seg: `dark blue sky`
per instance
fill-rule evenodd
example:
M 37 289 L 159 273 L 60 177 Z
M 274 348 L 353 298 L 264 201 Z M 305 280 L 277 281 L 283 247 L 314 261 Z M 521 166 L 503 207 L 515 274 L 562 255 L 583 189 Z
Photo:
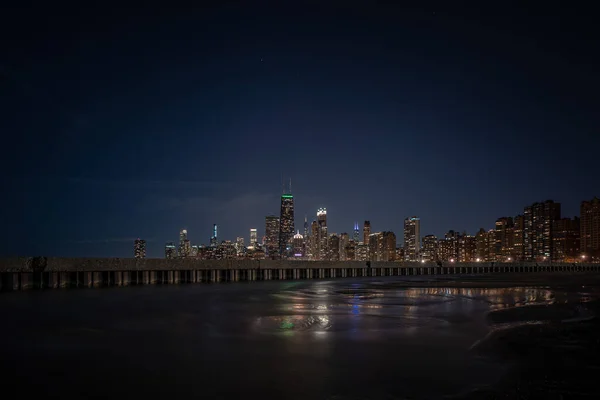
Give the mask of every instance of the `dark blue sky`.
M 186 227 L 193 243 L 208 243 L 213 222 L 219 224 L 221 238 L 246 237 L 253 226 L 263 235 L 265 214 L 278 213 L 281 175 L 292 177 L 298 229 L 306 213 L 312 219 L 318 207 L 327 206 L 330 232 L 352 231 L 354 221 L 371 220 L 374 230 L 394 230 L 400 239 L 404 217 L 421 216 L 423 234 L 490 228 L 497 217 L 521 213 L 526 204 L 551 198 L 562 203 L 564 216 L 578 215 L 580 201 L 599 194 L 598 155 L 599 88 L 596 31 L 591 11 L 584 8 L 487 8 L 462 10 L 423 1 L 421 8 L 375 7 L 374 2 L 344 3 L 294 2 L 280 9 L 255 1 L 253 6 L 224 5 L 196 10 L 120 9 L 52 5 L 3 11 L 0 65 L 1 155 L 3 187 L 0 255 L 131 256 L 133 237 L 147 238 L 149 256 L 162 256 L 164 241 L 177 241 L 179 229 Z

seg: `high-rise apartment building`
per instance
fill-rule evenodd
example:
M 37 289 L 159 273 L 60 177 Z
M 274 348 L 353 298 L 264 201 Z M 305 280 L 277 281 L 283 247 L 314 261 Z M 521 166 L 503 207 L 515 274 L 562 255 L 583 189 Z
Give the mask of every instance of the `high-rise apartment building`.
M 413 217 L 404 219 L 404 261 L 418 261 L 420 257 L 420 219 L 416 217 Z
M 135 240 L 134 245 L 134 257 L 137 258 L 145 258 L 146 256 L 146 241 L 139 238 Z
M 394 233 L 389 231 L 384 231 L 371 234 L 369 237 L 369 259 L 372 261 L 395 261 L 396 257 L 396 237 Z
M 475 236 L 468 235 L 464 233 L 458 237 L 458 262 L 472 262 L 476 260 L 476 240 Z
M 168 259 L 173 259 L 177 257 L 177 249 L 174 243 L 172 242 L 168 242 L 165 246 L 165 258 Z
M 524 258 L 524 219 L 523 215 L 518 215 L 514 218 L 513 239 L 513 259 L 521 262 Z
M 476 257 L 475 261 L 489 261 L 488 256 L 489 252 L 488 243 L 488 233 L 482 228 L 480 228 L 475 237 L 476 245 Z
M 600 258 L 600 199 L 596 197 L 589 201 L 582 201 L 580 209 L 580 244 L 582 255 L 590 260 Z
M 279 252 L 282 257 L 286 257 L 291 255 L 291 243 L 294 233 L 294 199 L 292 194 L 281 194 L 280 222 L 279 225 L 280 226 L 279 233 Z
M 551 259 L 553 255 L 553 222 L 561 218 L 561 205 L 551 200 L 548 200 L 542 203 L 535 203 L 530 206 L 525 207 L 523 216 L 524 218 L 524 257 L 526 261 L 542 261 Z
M 494 253 L 496 256 L 496 261 L 507 261 L 512 258 L 514 242 L 514 228 L 513 219 L 510 217 L 500 217 L 495 224 L 495 244 Z
M 318 226 L 317 237 L 317 253 L 318 260 L 326 260 L 328 256 L 328 243 L 329 245 L 327 226 L 327 212 L 325 208 L 321 208 L 317 210 L 317 222 Z
M 553 261 L 562 262 L 570 262 L 579 261 L 578 258 L 581 254 L 580 247 L 580 218 L 576 217 L 572 219 L 568 218 L 564 218 L 554 221 L 553 232 Z
M 438 238 L 434 235 L 427 235 L 423 237 L 422 259 L 426 261 L 436 261 L 438 242 Z

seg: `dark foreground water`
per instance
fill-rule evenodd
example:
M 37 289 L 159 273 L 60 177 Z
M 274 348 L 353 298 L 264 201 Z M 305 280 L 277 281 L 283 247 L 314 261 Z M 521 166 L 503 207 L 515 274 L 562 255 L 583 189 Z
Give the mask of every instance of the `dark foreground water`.
M 232 399 L 371 399 L 436 398 L 466 392 L 498 382 L 512 364 L 488 352 L 475 351 L 484 346 L 490 333 L 498 329 L 550 320 L 567 322 L 590 317 L 585 302 L 596 297 L 595 289 L 576 282 L 563 288 L 561 279 L 552 278 L 550 284 L 544 283 L 544 278 L 505 277 L 500 280 L 488 277 L 437 280 L 380 278 L 326 281 L 270 282 L 204 285 L 162 286 L 7 293 L 0 296 L 3 392 L 32 396 L 55 396 L 63 398 L 139 398 L 145 396 L 173 398 Z M 506 314 L 501 311 L 531 305 L 522 309 L 530 312 Z

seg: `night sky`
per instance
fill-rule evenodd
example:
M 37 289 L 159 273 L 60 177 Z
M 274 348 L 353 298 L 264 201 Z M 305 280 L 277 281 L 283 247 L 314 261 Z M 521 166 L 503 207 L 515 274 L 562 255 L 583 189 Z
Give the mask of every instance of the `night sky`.
M 374 2 L 284 2 L 240 6 L 235 3 L 193 10 L 94 8 L 83 2 L 80 9 L 50 1 L 51 5 L 1 11 L 0 81 L 2 190 L 0 255 L 133 256 L 133 238 L 146 238 L 150 257 L 162 256 L 165 241 L 177 241 L 179 230 L 187 227 L 192 244 L 208 244 L 213 222 L 220 225 L 220 239 L 248 238 L 250 228 L 256 227 L 263 236 L 265 214 L 278 213 L 282 176 L 291 177 L 296 203 L 296 227 L 301 230 L 305 214 L 312 220 L 318 207 L 327 207 L 329 232 L 351 232 L 355 221 L 371 220 L 373 231 L 394 230 L 400 243 L 404 217 L 420 216 L 422 234 L 441 234 L 450 229 L 474 233 L 479 227 L 491 228 L 497 217 L 522 213 L 524 205 L 549 199 L 562 202 L 565 217 L 579 214 L 580 201 L 600 194 L 598 167 L 599 73 L 595 14 L 584 6 L 519 8 L 496 2 L 497 7 L 460 9 L 420 1 L 412 8 L 374 6 Z

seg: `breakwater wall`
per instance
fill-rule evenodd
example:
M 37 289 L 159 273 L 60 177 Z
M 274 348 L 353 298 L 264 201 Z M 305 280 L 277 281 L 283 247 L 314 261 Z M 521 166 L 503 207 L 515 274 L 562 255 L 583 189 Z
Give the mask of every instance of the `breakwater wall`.
M 186 259 L 81 258 L 19 257 L 0 259 L 0 290 L 14 290 L 79 287 L 125 286 L 143 284 L 169 284 L 226 282 L 272 280 L 325 279 L 355 277 L 367 277 L 468 274 L 559 272 L 600 272 L 600 264 L 536 263 L 490 263 L 486 262 L 468 263 L 444 263 L 441 267 L 435 263 L 342 261 L 338 262 L 282 260 L 208 260 Z

